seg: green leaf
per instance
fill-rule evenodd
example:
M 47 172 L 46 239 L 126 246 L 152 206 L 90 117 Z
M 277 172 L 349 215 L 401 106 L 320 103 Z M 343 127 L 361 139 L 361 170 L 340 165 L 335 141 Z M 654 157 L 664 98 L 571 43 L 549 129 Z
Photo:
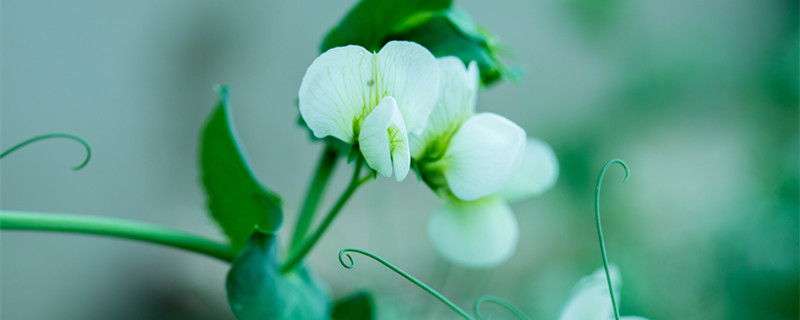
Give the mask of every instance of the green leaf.
M 516 75 L 507 68 L 497 57 L 497 53 L 503 49 L 497 38 L 483 28 L 474 23 L 464 11 L 449 9 L 441 11 L 437 14 L 427 16 L 427 19 L 421 20 L 419 16 L 410 18 L 414 22 L 406 22 L 386 38 L 387 42 L 391 40 L 404 40 L 416 42 L 424 46 L 433 53 L 436 57 L 455 56 L 459 58 L 466 64 L 473 60 L 477 62 L 480 69 L 482 83 L 486 85 L 494 83 L 502 77 L 516 79 Z
M 208 206 L 212 216 L 230 240 L 233 247 L 238 250 L 243 248 L 250 234 L 255 230 L 270 232 L 277 230 L 282 223 L 282 211 L 280 198 L 260 185 L 249 168 L 244 151 L 241 147 L 231 119 L 226 87 L 219 87 L 220 101 L 212 113 L 202 133 L 200 152 L 201 176 L 208 200 Z
M 483 84 L 490 85 L 504 76 L 516 80 L 516 75 L 500 62 L 497 56 L 505 51 L 495 36 L 476 24 L 465 12 L 450 8 L 453 0 L 417 0 L 396 2 L 388 0 L 363 0 L 349 12 L 339 25 L 330 31 L 323 40 L 321 47 L 322 52 L 334 47 L 349 45 L 359 45 L 371 51 L 379 51 L 386 42 L 393 40 L 403 40 L 416 42 L 424 46 L 438 57 L 454 55 L 458 57 L 467 64 L 474 59 L 479 65 Z
M 328 295 L 304 268 L 286 275 L 281 274 L 277 258 L 277 248 L 275 235 L 255 231 L 249 239 L 246 246 L 233 263 L 226 279 L 226 289 L 230 306 L 237 319 L 242 320 L 287 319 L 306 320 L 327 319 L 329 310 Z
M 371 295 L 366 292 L 360 292 L 337 301 L 333 309 L 332 316 L 332 320 L 370 320 L 374 319 L 373 302 Z
M 396 25 L 404 21 L 410 16 L 427 11 L 436 11 L 449 8 L 453 0 L 415 0 L 401 1 L 379 0 L 363 0 L 347 14 L 337 27 L 330 31 L 323 40 L 320 51 L 324 52 L 331 48 L 353 44 L 359 45 L 371 51 L 379 51 L 385 43 L 386 38 Z

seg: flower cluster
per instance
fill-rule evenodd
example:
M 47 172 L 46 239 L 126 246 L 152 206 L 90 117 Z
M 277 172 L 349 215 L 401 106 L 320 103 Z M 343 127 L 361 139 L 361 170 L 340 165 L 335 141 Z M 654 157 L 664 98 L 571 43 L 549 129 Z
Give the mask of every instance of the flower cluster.
M 435 58 L 427 49 L 413 42 L 393 41 L 388 43 L 378 53 L 371 53 L 358 45 L 333 48 L 319 56 L 306 71 L 299 92 L 299 107 L 301 116 L 317 138 L 332 136 L 353 146 L 362 156 L 371 169 L 386 177 L 394 175 L 397 181 L 402 181 L 413 167 L 419 176 L 442 200 L 441 206 L 434 212 L 429 224 L 429 235 L 434 246 L 446 259 L 464 266 L 491 267 L 508 259 L 515 251 L 518 235 L 517 222 L 507 202 L 519 200 L 542 193 L 554 185 L 558 174 L 558 164 L 552 149 L 540 140 L 526 137 L 525 131 L 511 120 L 493 113 L 477 113 L 476 104 L 480 78 L 476 62 L 466 65 L 456 57 Z

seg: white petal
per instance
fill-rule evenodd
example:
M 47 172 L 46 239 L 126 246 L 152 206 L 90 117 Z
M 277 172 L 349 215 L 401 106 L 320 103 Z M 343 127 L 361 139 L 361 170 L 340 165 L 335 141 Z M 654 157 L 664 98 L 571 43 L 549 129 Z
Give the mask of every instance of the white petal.
M 393 113 L 397 107 L 395 100 L 391 96 L 383 99 L 363 121 L 358 139 L 360 149 L 368 165 L 380 174 L 389 177 L 392 172 L 391 153 L 387 133 L 387 129 L 391 123 Z
M 473 200 L 490 195 L 496 192 L 505 184 L 516 169 L 515 164 L 520 163 L 519 158 L 524 154 L 525 142 L 525 131 L 517 125 L 504 117 L 490 113 L 482 113 L 473 116 L 463 123 L 451 140 L 443 159 L 445 166 L 443 170 L 449 188 L 456 197 L 463 200 Z
M 395 177 L 398 182 L 403 181 L 406 177 L 410 169 L 410 154 L 409 139 L 404 120 L 403 120 L 399 110 L 395 109 L 395 113 L 393 119 L 394 129 L 390 125 L 389 132 L 389 138 L 392 161 Z
M 517 172 L 513 173 L 509 180 L 498 193 L 502 197 L 508 201 L 512 202 L 539 195 L 552 188 L 556 183 L 559 173 L 559 165 L 555 154 L 551 147 L 545 142 L 539 139 L 529 137 L 526 144 L 524 156 Z
M 397 180 L 402 181 L 407 175 L 410 163 L 407 131 L 402 117 L 398 109 L 395 99 L 391 97 L 385 97 L 363 121 L 358 140 L 360 149 L 368 165 L 382 175 L 389 177 L 394 169 Z
M 412 155 L 416 158 L 420 158 L 426 147 L 436 139 L 440 139 L 444 136 L 448 137 L 469 117 L 475 112 L 479 77 L 478 67 L 475 61 L 470 62 L 468 69 L 458 57 L 445 57 L 437 59 L 440 72 L 440 85 L 439 98 L 421 135 L 411 139 Z
M 320 138 L 330 135 L 349 143 L 353 143 L 354 133 L 353 122 L 362 115 L 365 105 L 373 106 L 375 97 L 373 97 L 374 73 L 373 55 L 363 48 L 358 46 L 336 47 L 327 51 L 314 60 L 307 70 L 300 87 L 299 94 L 299 108 L 301 115 L 310 129 Z
M 439 73 L 436 59 L 427 49 L 416 43 L 404 41 L 389 41 L 378 53 L 376 59 L 377 64 L 376 69 L 377 75 L 375 83 L 378 97 L 390 96 L 395 98 L 409 132 L 421 133 L 436 102 L 439 91 Z
M 489 268 L 504 262 L 513 255 L 516 249 L 518 238 L 518 227 L 517 222 L 510 208 L 502 199 L 495 197 L 488 197 L 476 201 L 466 202 L 454 199 L 446 202 L 434 212 L 428 226 L 428 232 L 435 249 L 446 259 L 461 266 L 477 268 Z
M 608 320 L 613 318 L 613 308 L 609 293 L 608 286 L 604 269 L 600 268 L 591 275 L 583 278 L 575 286 L 567 303 L 561 313 L 559 320 Z M 621 286 L 621 277 L 618 268 L 612 265 L 609 269 L 615 294 L 618 299 Z

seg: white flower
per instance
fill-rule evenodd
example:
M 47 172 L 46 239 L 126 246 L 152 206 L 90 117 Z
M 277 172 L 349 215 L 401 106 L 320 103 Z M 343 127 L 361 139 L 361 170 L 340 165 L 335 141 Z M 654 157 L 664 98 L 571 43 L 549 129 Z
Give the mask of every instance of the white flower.
M 614 313 L 609 291 L 606 275 L 604 269 L 600 268 L 590 275 L 583 278 L 579 281 L 573 289 L 570 297 L 564 307 L 559 317 L 559 320 L 609 320 L 614 319 Z M 619 293 L 622 285 L 620 273 L 617 267 L 612 265 L 609 269 L 610 274 L 617 304 L 619 307 Z M 630 316 L 626 316 L 619 319 L 634 320 L 646 320 L 645 318 Z
M 498 193 L 502 197 L 508 201 L 514 202 L 543 194 L 554 186 L 558 178 L 559 172 L 559 165 L 555 153 L 547 143 L 537 138 L 528 137 L 522 162 L 518 169 Z
M 411 134 L 411 153 L 423 178 L 435 190 L 446 189 L 459 199 L 469 201 L 478 199 L 495 193 L 507 182 L 518 165 L 525 148 L 525 131 L 513 122 L 501 116 L 491 113 L 475 113 L 478 79 L 477 65 L 473 60 L 467 69 L 457 57 L 446 57 L 438 59 L 441 72 L 441 85 L 440 98 L 430 116 L 429 122 L 422 134 Z
M 509 205 L 502 199 L 498 197 L 486 197 L 475 201 L 466 202 L 455 199 L 445 201 L 433 214 L 428 225 L 428 234 L 435 249 L 447 260 L 458 265 L 475 268 L 489 268 L 505 261 L 512 256 L 516 249 L 518 238 L 518 227 L 516 219 Z
M 490 268 L 505 262 L 513 255 L 517 246 L 518 234 L 517 222 L 508 203 L 520 201 L 547 191 L 554 185 L 558 176 L 558 162 L 551 148 L 541 140 L 534 138 L 528 138 L 526 150 L 517 171 L 498 193 L 472 201 L 464 201 L 451 197 L 444 196 L 442 205 L 433 214 L 428 227 L 429 236 L 436 250 L 446 259 L 461 266 L 476 268 Z
M 333 48 L 319 56 L 307 70 L 299 89 L 299 107 L 301 115 L 316 137 L 332 136 L 350 144 L 357 144 L 368 165 L 382 175 L 389 177 L 393 171 L 398 182 L 405 178 L 409 169 L 410 157 L 408 133 L 421 133 L 436 102 L 439 91 L 439 74 L 436 60 L 428 50 L 414 42 L 390 41 L 377 53 L 371 53 L 359 46 L 349 46 Z
M 441 196 L 443 203 L 433 214 L 428 226 L 429 236 L 436 250 L 446 259 L 461 266 L 477 268 L 489 268 L 504 262 L 514 254 L 518 240 L 518 225 L 513 213 L 506 201 L 515 201 L 542 193 L 553 186 L 558 175 L 558 164 L 552 149 L 540 140 L 531 138 L 526 142 L 524 130 L 506 118 L 490 113 L 474 113 L 478 86 L 478 72 L 476 64 L 472 61 L 467 69 L 456 57 L 439 58 L 441 73 L 441 90 L 439 100 L 431 115 L 427 126 L 421 135 L 410 135 L 412 156 L 423 180 Z

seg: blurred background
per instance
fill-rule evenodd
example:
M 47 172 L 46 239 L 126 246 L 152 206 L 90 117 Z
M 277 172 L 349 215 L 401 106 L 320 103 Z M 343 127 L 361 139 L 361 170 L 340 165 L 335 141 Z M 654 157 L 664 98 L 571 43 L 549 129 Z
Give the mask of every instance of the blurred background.
M 363 289 L 374 293 L 383 318 L 433 319 L 454 317 L 448 309 L 422 291 L 366 258 L 357 258 L 353 271 L 340 267 L 336 253 L 346 245 L 369 250 L 398 265 L 466 307 L 484 293 L 508 298 L 535 319 L 555 319 L 575 282 L 601 265 L 592 210 L 595 178 L 605 161 L 618 157 L 630 164 L 632 178 L 622 185 L 622 169 L 613 168 L 604 185 L 604 227 L 610 259 L 620 267 L 623 276 L 622 313 L 656 319 L 797 319 L 799 302 L 798 161 L 798 1 L 682 0 L 671 1 L 599 0 L 482 1 L 456 0 L 455 4 L 517 51 L 506 62 L 525 71 L 520 84 L 504 82 L 481 92 L 478 109 L 503 114 L 555 148 L 561 167 L 559 183 L 549 193 L 513 206 L 521 227 L 518 253 L 506 264 L 491 270 L 469 270 L 447 265 L 435 254 L 426 237 L 426 222 L 439 200 L 421 183 L 409 178 L 401 184 L 384 178 L 357 193 L 310 256 L 310 263 L 337 298 Z M 286 213 L 284 231 L 292 230 L 299 204 L 322 149 L 297 125 L 296 94 L 305 69 L 318 54 L 319 41 L 357 1 L 274 1 L 225 3 L 217 1 L 35 1 L 7 0 L 2 2 L 2 112 L 0 116 L 2 150 L 42 132 L 71 132 L 87 138 L 94 150 L 94 159 L 84 171 L 69 171 L 84 155 L 78 144 L 56 139 L 32 145 L 2 160 L 1 209 L 83 214 L 140 220 L 223 239 L 206 213 L 197 160 L 199 132 L 216 101 L 212 84 L 229 83 L 236 124 L 260 180 L 283 197 Z M 224 294 L 225 264 L 207 257 L 146 244 L 92 236 L 4 231 L 0 236 L 0 319 L 232 319 Z M 329 205 L 344 186 L 351 169 L 339 164 L 325 202 Z

